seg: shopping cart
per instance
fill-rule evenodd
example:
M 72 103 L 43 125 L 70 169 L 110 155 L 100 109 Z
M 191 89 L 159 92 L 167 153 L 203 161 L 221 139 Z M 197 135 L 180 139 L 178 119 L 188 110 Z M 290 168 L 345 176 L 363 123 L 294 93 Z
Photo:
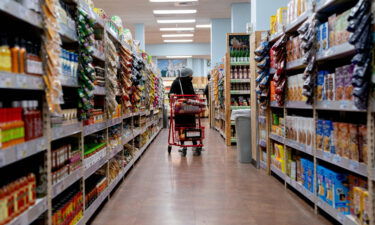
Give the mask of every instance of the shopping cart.
M 204 99 L 200 99 L 198 95 L 170 95 L 170 122 L 168 140 L 168 152 L 170 155 L 173 146 L 177 146 L 182 147 L 182 156 L 186 156 L 187 152 L 187 147 L 195 147 L 196 154 L 200 155 L 203 148 L 204 132 L 204 128 L 201 123 L 201 118 L 200 116 L 204 111 L 206 107 Z M 181 123 L 178 121 L 184 121 L 184 117 L 192 122 L 190 123 Z M 186 144 L 187 141 L 190 144 Z

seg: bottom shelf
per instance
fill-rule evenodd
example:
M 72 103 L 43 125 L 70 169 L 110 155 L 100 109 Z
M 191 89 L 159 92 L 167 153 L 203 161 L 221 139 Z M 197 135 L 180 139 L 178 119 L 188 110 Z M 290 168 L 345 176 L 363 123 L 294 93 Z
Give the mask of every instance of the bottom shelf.
M 306 189 L 303 185 L 293 180 L 276 167 L 272 165 L 271 166 L 271 171 L 284 181 L 290 186 L 292 187 L 301 194 L 315 204 L 323 211 L 332 217 L 340 223 L 344 225 L 358 225 L 358 224 L 354 219 L 352 216 L 348 216 L 343 214 L 339 212 L 331 206 L 319 198 L 316 197 L 315 194 Z
M 135 156 L 125 167 L 119 174 L 108 186 L 92 204 L 86 209 L 84 213 L 84 217 L 77 223 L 79 224 L 86 224 L 92 216 L 104 201 L 114 189 L 123 177 L 128 173 L 130 169 L 137 161 L 147 148 L 157 136 L 160 132 L 162 129 L 160 128 L 141 149 L 137 152 Z
M 8 223 L 6 224 L 9 225 L 27 225 L 32 223 L 33 222 L 41 215 L 47 210 L 47 202 L 46 198 L 41 198 L 43 199 L 37 199 L 34 205 L 29 207 L 29 208 L 18 216 Z

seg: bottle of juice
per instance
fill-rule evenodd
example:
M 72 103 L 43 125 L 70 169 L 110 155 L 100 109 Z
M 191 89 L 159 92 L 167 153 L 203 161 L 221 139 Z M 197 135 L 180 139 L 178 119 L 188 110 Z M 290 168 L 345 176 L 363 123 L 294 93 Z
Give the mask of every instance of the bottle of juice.
M 19 56 L 19 73 L 25 73 L 26 67 L 25 69 L 26 59 L 26 53 L 27 55 L 26 48 L 26 44 L 25 40 L 22 39 L 20 43 Z
M 20 50 L 18 38 L 15 38 L 14 44 L 12 48 L 10 49 L 11 53 L 11 69 L 12 73 L 19 73 L 19 52 Z
M 23 119 L 25 126 L 25 140 L 27 141 L 33 139 L 34 135 L 34 131 L 33 129 L 34 125 L 33 123 L 34 121 L 32 117 L 32 113 L 30 109 L 28 101 L 22 101 L 23 115 Z
M 3 36 L 1 37 L 0 50 L 0 70 L 2 71 L 11 72 L 11 51 L 10 51 L 7 39 L 5 36 Z

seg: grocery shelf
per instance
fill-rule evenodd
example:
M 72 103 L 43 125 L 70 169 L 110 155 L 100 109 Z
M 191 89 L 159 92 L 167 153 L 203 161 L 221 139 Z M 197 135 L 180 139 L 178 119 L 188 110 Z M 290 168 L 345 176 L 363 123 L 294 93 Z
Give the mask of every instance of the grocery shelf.
M 0 168 L 16 162 L 24 159 L 41 152 L 45 151 L 47 148 L 47 142 L 46 138 L 43 137 L 32 140 L 16 145 L 4 149 L 0 149 Z
M 84 179 L 86 179 L 96 172 L 99 169 L 108 161 L 107 157 L 102 157 L 102 158 L 92 165 L 90 166 L 86 166 L 87 163 L 86 163 L 88 159 L 84 159 L 84 169 L 85 167 L 84 175 Z M 106 151 L 106 149 L 104 149 L 100 151 Z
M 284 144 L 285 140 L 285 138 L 281 136 L 274 134 L 270 133 L 272 134 L 269 134 L 270 139 L 272 139 L 273 140 Z
M 9 225 L 28 225 L 32 223 L 34 221 L 41 215 L 45 212 L 47 211 L 47 199 L 45 198 L 40 198 L 42 199 L 37 199 L 34 205 L 29 207 L 26 211 L 21 214 L 8 223 L 6 224 Z
M 41 29 L 43 28 L 42 21 L 42 17 L 37 13 L 33 11 L 28 9 L 19 3 L 13 0 L 1 0 L 0 3 L 0 11 L 8 14 L 22 21 L 30 24 Z
M 134 139 L 134 137 L 136 136 L 132 135 L 131 136 L 126 138 L 122 138 L 122 145 L 124 145 L 128 143 L 133 139 Z
M 311 202 L 315 202 L 316 200 L 316 196 L 302 185 L 302 184 L 296 181 L 291 179 L 290 177 L 286 176 L 285 175 L 286 183 L 287 183 L 301 194 L 311 201 Z
M 269 42 L 275 42 L 276 41 L 284 35 L 284 32 L 278 32 L 276 33 L 271 35 L 269 39 Z
M 355 221 L 351 216 L 347 216 L 339 212 L 327 203 L 322 200 L 323 199 L 317 198 L 316 203 L 317 206 L 325 212 L 327 213 L 343 225 L 359 225 Z
M 107 197 L 109 193 L 108 190 L 108 186 L 97 198 L 87 209 L 85 209 L 84 213 L 84 217 L 85 225 L 91 217 L 96 211 L 99 207 L 104 201 Z
M 100 123 L 93 124 L 91 125 L 87 125 L 83 127 L 83 135 L 86 136 L 97 132 L 103 130 L 107 128 L 107 122 L 102 122 Z
M 125 115 L 124 114 L 122 118 L 125 119 L 129 118 L 133 116 L 133 113 L 129 113 Z
M 232 90 L 231 89 L 230 94 L 235 95 L 250 95 L 250 90 Z
M 34 90 L 39 90 L 44 91 L 44 81 L 42 76 L 38 76 L 23 74 L 19 74 L 4 72 L 0 71 L 0 89 L 13 89 Z M 1 1 L 0 4 L 2 4 Z
M 93 57 L 102 61 L 105 61 L 105 57 L 104 53 L 100 53 L 96 48 L 94 48 L 93 55 Z
M 108 160 L 112 159 L 114 157 L 120 152 L 123 150 L 123 145 L 121 144 L 118 145 L 112 148 L 109 154 L 107 154 L 108 158 Z
M 353 2 L 353 0 L 319 0 L 316 6 L 316 12 L 320 14 L 328 14 L 333 11 L 337 11 L 337 8 L 341 7 L 339 6 L 341 5 L 349 2 Z
M 367 166 L 366 164 L 362 163 L 352 160 L 342 157 L 336 154 L 333 154 L 329 152 L 325 152 L 320 150 L 316 150 L 316 157 L 323 161 L 327 162 L 334 165 L 338 166 L 347 170 L 366 177 L 368 176 Z
M 250 64 L 250 62 L 231 62 L 230 65 L 233 66 L 249 66 Z
M 61 76 L 60 81 L 61 81 L 61 85 L 67 87 L 79 87 L 78 80 L 78 78 L 77 77 Z
M 271 101 L 270 104 L 271 107 L 278 108 L 283 108 L 283 106 L 279 106 L 279 104 L 275 101 Z
M 122 117 L 118 117 L 118 118 L 109 119 L 107 122 L 107 126 L 110 127 L 117 125 L 121 123 L 122 123 L 123 118 Z
M 80 167 L 68 175 L 60 181 L 53 185 L 52 190 L 52 198 L 54 198 L 65 190 L 77 181 L 83 177 L 83 169 L 84 168 Z
M 285 180 L 286 175 L 280 170 L 273 165 L 271 165 L 271 171 L 273 172 L 279 177 L 284 180 Z
M 287 146 L 300 151 L 310 155 L 313 156 L 314 153 L 313 148 L 312 146 L 308 146 L 304 144 L 298 142 L 287 138 L 285 138 L 284 143 Z
M 232 111 L 233 110 L 242 109 L 250 109 L 250 106 L 231 106 Z
M 261 124 L 266 124 L 266 117 L 264 116 L 259 115 L 258 118 L 258 122 Z
M 106 92 L 105 87 L 95 86 L 94 93 L 94 95 L 106 95 Z
M 57 127 L 53 127 L 52 130 L 51 139 L 54 140 L 60 139 L 62 138 L 76 134 L 80 132 L 82 132 L 82 123 L 80 122 L 75 122 L 77 123 L 72 123 L 64 125 L 63 125 Z
M 261 160 L 260 159 L 260 163 L 259 163 L 261 168 L 266 169 L 267 169 L 267 165 L 266 162 L 265 162 Z
M 361 110 L 357 108 L 355 106 L 353 101 L 318 101 L 316 104 L 316 109 L 321 110 L 343 111 L 366 112 L 366 110 Z
M 307 102 L 301 101 L 288 101 L 285 103 L 285 107 L 291 109 L 313 109 L 313 106 L 308 104 L 305 103 Z
M 287 25 L 285 29 L 285 33 L 288 33 L 296 31 L 300 25 L 304 22 L 312 15 L 312 11 L 311 10 L 307 10 L 289 24 Z
M 266 146 L 267 148 L 267 144 L 266 140 L 262 139 L 261 140 L 260 138 L 259 143 L 260 146 L 265 148 Z
M 234 83 L 250 83 L 250 79 L 231 79 L 231 81 L 229 82 Z
M 77 34 L 76 31 L 77 30 L 73 30 L 65 25 L 65 24 L 60 23 L 59 32 L 62 37 L 63 40 L 67 42 L 77 42 L 78 40 Z
M 300 59 L 298 59 L 287 63 L 286 65 L 286 69 L 289 70 L 293 70 L 300 69 L 306 67 L 306 65 L 304 63 L 304 59 L 302 58 Z
M 354 53 L 355 53 L 355 49 L 353 45 L 352 45 L 347 42 L 343 44 L 334 46 L 329 48 L 329 49 L 317 53 L 317 60 L 318 62 L 321 61 L 334 59 L 341 58 L 351 55 Z

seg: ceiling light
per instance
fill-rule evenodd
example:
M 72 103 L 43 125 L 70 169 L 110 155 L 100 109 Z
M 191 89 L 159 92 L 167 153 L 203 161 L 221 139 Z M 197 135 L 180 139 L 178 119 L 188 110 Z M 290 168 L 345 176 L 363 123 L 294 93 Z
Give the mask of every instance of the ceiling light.
M 211 28 L 211 24 L 198 24 L 200 25 L 196 25 L 196 28 Z
M 192 37 L 195 35 L 193 34 L 163 34 L 162 37 L 167 38 L 182 37 Z
M 173 28 L 160 28 L 160 31 L 194 31 L 195 29 L 191 27 L 177 27 Z
M 166 56 L 166 58 L 174 59 L 181 58 L 192 58 L 192 56 Z
M 157 20 L 157 23 L 165 24 L 170 23 L 194 23 L 197 21 L 194 19 L 183 19 L 179 20 Z
M 192 14 L 197 13 L 197 10 L 193 9 L 194 10 L 154 10 L 153 13 L 156 14 Z
M 193 42 L 193 40 L 191 39 L 183 39 L 181 40 L 164 40 L 164 42 L 169 43 L 180 43 L 189 42 Z
M 150 2 L 160 3 L 167 2 L 196 2 L 199 0 L 150 0 Z

